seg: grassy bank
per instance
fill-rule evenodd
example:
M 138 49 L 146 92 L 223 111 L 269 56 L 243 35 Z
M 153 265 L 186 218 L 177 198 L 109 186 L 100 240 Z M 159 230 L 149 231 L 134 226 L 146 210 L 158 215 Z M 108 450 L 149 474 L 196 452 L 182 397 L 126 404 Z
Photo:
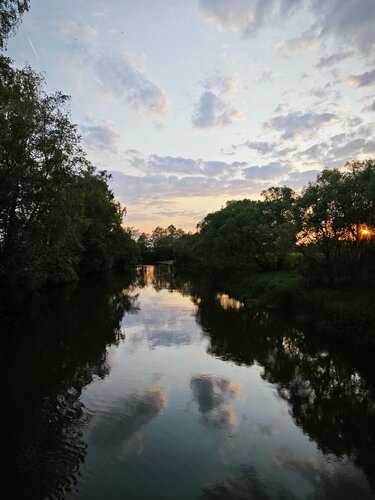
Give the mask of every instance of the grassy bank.
M 295 272 L 281 271 L 282 272 L 258 273 L 249 273 L 245 272 L 225 278 L 220 284 L 220 288 L 225 292 L 251 306 L 278 308 L 293 315 L 297 325 L 306 330 L 334 338 L 344 342 L 364 348 L 375 347 L 375 290 L 356 288 L 307 288 L 304 284 L 302 277 Z

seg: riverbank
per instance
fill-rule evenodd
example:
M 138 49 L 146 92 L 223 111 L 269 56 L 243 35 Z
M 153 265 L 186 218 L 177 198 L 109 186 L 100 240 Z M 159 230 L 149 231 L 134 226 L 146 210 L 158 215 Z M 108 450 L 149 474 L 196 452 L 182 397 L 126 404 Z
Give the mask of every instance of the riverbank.
M 297 324 L 315 333 L 337 339 L 360 348 L 375 347 L 375 291 L 370 289 L 343 287 L 334 289 L 322 287 L 316 288 L 309 288 L 305 286 L 303 279 L 298 273 L 287 271 L 265 273 L 243 272 L 226 277 L 219 283 L 219 287 L 226 293 L 242 301 L 250 307 L 256 307 L 277 308 L 295 317 Z

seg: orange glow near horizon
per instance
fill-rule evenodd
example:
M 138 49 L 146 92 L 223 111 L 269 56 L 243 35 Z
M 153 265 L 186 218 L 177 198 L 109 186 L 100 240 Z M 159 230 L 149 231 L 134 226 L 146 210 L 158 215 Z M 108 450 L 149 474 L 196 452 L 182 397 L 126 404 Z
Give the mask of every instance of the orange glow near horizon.
M 361 225 L 359 229 L 359 233 L 361 238 L 364 239 L 372 238 L 374 236 L 375 232 L 373 228 L 370 228 L 366 225 Z

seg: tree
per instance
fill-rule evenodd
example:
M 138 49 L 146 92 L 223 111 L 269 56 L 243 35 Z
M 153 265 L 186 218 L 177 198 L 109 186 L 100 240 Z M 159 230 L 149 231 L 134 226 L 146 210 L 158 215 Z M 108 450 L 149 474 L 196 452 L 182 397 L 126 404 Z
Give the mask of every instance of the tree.
M 296 205 L 296 217 L 298 225 L 298 247 L 305 257 L 306 261 L 308 274 L 333 284 L 338 281 L 349 281 L 372 280 L 374 275 L 374 260 L 375 244 L 373 230 L 375 223 L 374 207 L 375 193 L 375 162 L 371 160 L 361 162 L 352 162 L 347 164 L 345 171 L 325 169 L 303 192 Z
M 113 193 L 109 188 L 108 183 L 111 177 L 106 171 L 96 172 L 92 166 L 84 174 L 80 181 L 84 197 L 84 222 L 85 226 L 82 238 L 83 251 L 80 259 L 79 270 L 80 274 L 84 274 L 110 268 L 115 265 L 123 267 L 124 262 L 135 263 L 136 249 L 130 234 L 122 226 L 122 222 L 127 210 L 119 202 L 115 202 Z
M 5 48 L 6 40 L 16 29 L 21 19 L 21 17 L 25 12 L 29 10 L 29 0 L 1 0 L 0 5 L 0 49 L 2 50 Z
M 27 288 L 37 286 L 46 281 L 51 273 L 50 266 L 54 267 L 54 275 L 61 266 L 71 276 L 75 264 L 80 228 L 83 223 L 83 207 L 78 185 L 78 177 L 87 167 L 87 162 L 79 143 L 79 138 L 75 126 L 71 124 L 67 111 L 68 97 L 60 93 L 49 95 L 43 91 L 43 79 L 29 68 L 19 70 L 12 67 L 10 59 L 0 58 L 0 100 L 1 104 L 0 125 L 0 274 L 6 283 L 21 284 Z
M 10 58 L 0 57 L 0 101 L 1 105 L 0 122 L 0 279 L 2 288 L 8 290 L 33 290 L 45 284 L 77 279 L 77 275 L 135 261 L 136 249 L 130 235 L 121 227 L 126 210 L 116 201 L 108 185 L 109 177 L 105 172 L 97 172 L 87 159 L 82 149 L 76 127 L 70 120 L 68 105 L 69 98 L 58 92 L 51 95 L 44 91 L 42 78 L 29 68 L 17 69 L 12 68 Z
M 282 268 L 286 256 L 293 246 L 294 242 L 293 206 L 295 195 L 289 188 L 271 188 L 270 190 L 263 192 L 264 201 L 243 200 L 239 201 L 229 201 L 225 207 L 219 211 L 208 215 L 199 226 L 200 231 L 196 249 L 202 264 L 222 269 L 239 268 L 249 265 L 255 265 L 263 271 L 268 271 Z

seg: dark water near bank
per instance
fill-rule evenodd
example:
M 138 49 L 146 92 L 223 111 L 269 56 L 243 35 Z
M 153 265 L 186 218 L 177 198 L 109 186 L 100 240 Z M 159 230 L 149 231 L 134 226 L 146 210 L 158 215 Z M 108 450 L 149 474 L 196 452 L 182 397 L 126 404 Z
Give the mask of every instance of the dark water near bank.
M 135 280 L 120 276 L 97 279 L 75 287 L 67 287 L 1 320 L 3 378 L 6 396 L 4 415 L 5 459 L 9 468 L 2 488 L 3 498 L 138 499 L 375 499 L 375 367 L 370 356 L 357 355 L 349 349 L 305 334 L 270 312 L 249 310 L 227 296 L 214 292 L 205 282 L 189 282 L 162 269 L 149 267 L 140 270 Z

